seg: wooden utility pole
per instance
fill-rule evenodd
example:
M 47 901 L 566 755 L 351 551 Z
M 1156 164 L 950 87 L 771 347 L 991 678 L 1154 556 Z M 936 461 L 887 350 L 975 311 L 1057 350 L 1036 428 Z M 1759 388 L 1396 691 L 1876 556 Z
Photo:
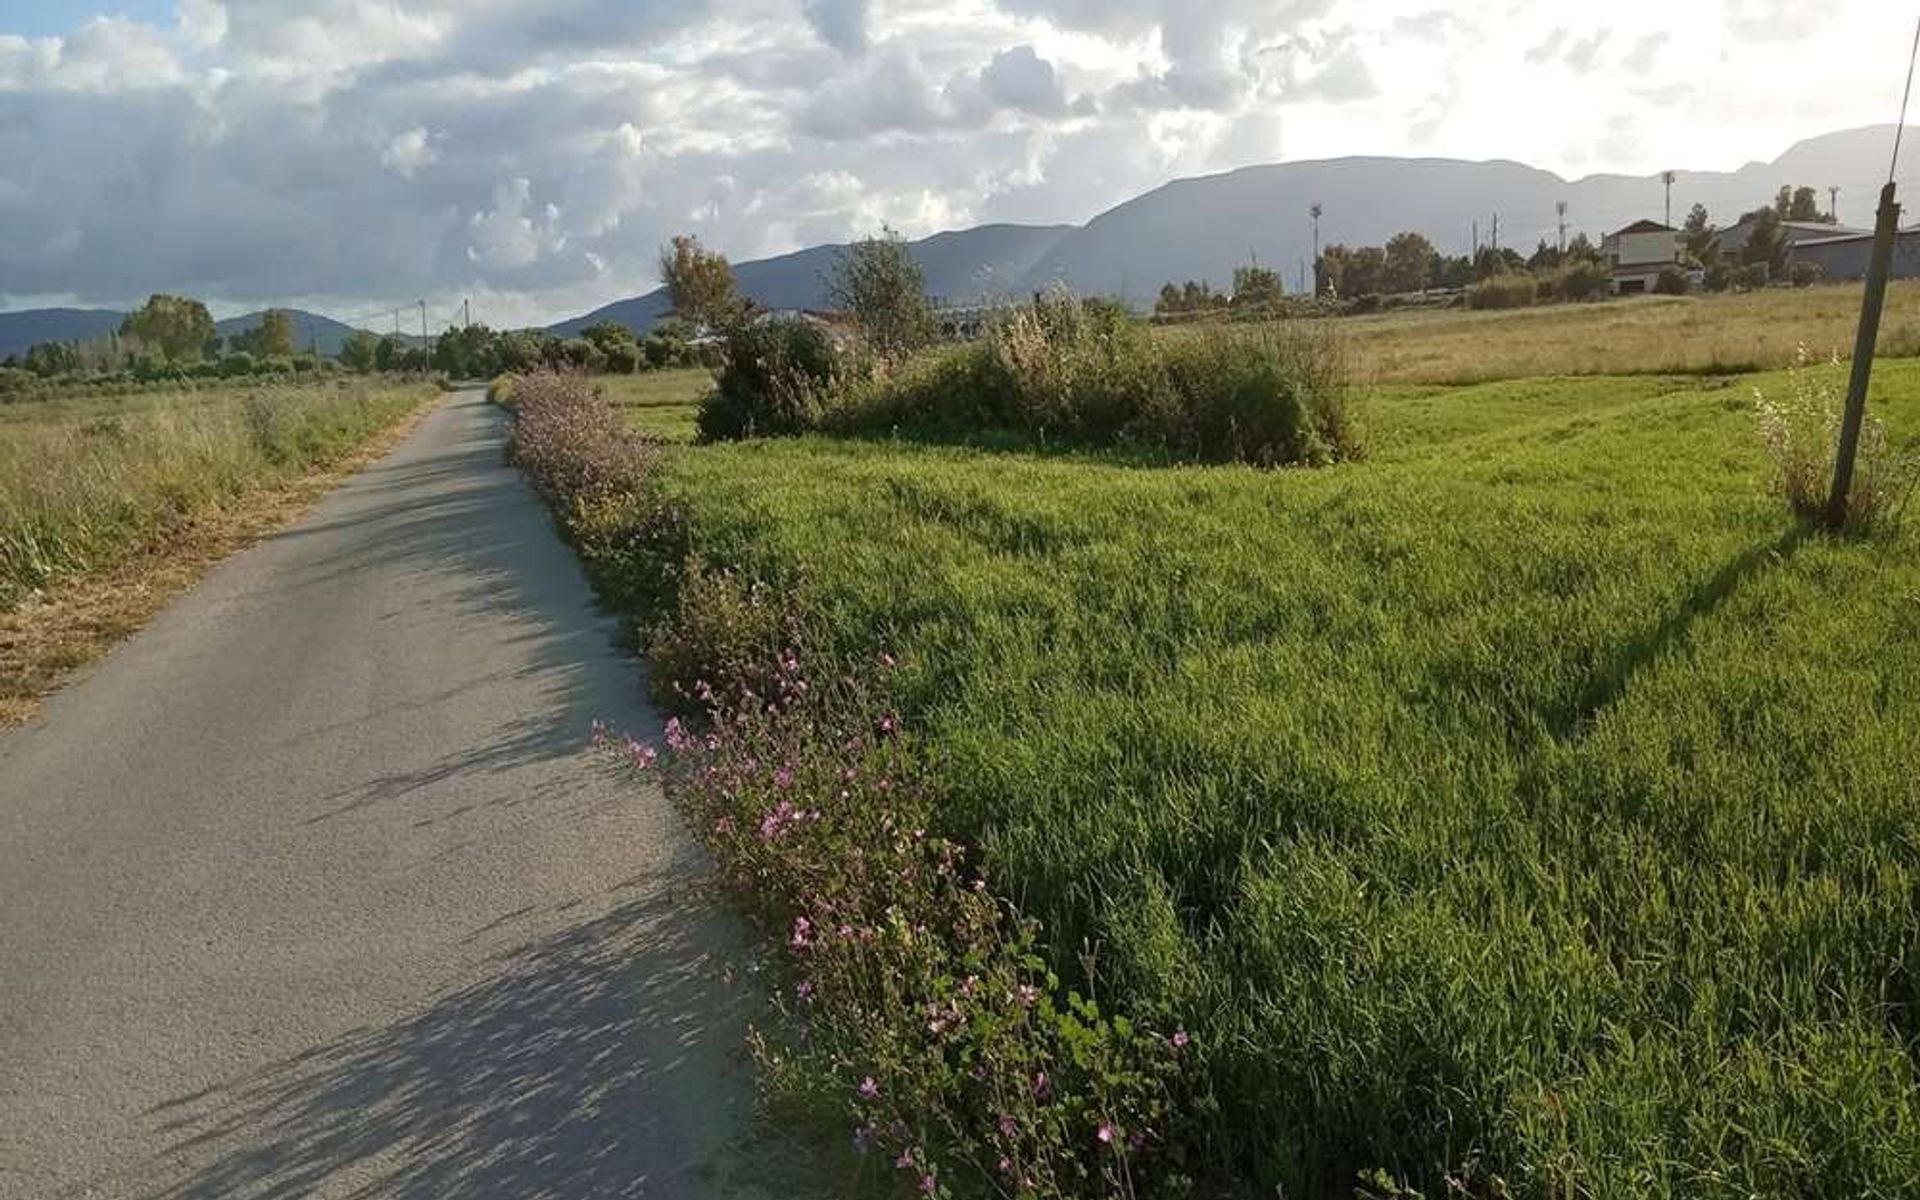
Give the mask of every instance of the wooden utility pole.
M 1847 518 L 1860 434 L 1864 422 L 1866 400 L 1900 211 L 1895 199 L 1896 185 L 1890 181 L 1882 188 L 1860 322 L 1851 365 L 1850 384 L 1840 433 L 1834 477 L 1826 514 L 1828 524 L 1836 529 L 1843 526 Z
M 1829 217 L 1832 222 L 1837 224 L 1837 194 L 1840 189 L 1836 186 L 1831 186 L 1828 188 L 1830 195 L 1830 202 Z

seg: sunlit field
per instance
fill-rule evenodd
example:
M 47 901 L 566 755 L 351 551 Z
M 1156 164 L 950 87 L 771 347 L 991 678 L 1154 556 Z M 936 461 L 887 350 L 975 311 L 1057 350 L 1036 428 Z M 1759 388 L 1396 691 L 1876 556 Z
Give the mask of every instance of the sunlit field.
M 1911 531 L 1850 541 L 1806 534 L 1768 491 L 1749 389 L 1784 386 L 1777 374 L 1722 380 L 1650 375 L 1381 389 L 1365 413 L 1371 458 L 1318 471 L 1139 467 L 1097 458 L 800 438 L 687 450 L 670 461 L 669 489 L 691 514 L 700 555 L 799 590 L 809 639 L 855 660 L 879 647 L 900 658 L 902 701 L 943 796 L 942 831 L 980 849 L 992 884 L 1041 921 L 1063 972 L 1093 954 L 1101 997 L 1129 1011 L 1169 1012 L 1194 1033 L 1217 1119 L 1212 1150 L 1270 1194 L 1344 1194 L 1360 1171 L 1381 1168 L 1432 1187 L 1473 1161 L 1527 1196 L 1895 1195 L 1920 1176 L 1920 1094 L 1913 1074 L 1920 939 L 1920 568 Z M 1356 340 L 1388 376 L 1479 346 L 1492 374 L 1610 338 L 1576 318 L 1641 331 L 1636 370 L 1687 344 L 1679 323 L 1811 299 L 1779 296 L 1465 319 L 1441 341 L 1418 342 L 1425 320 L 1388 319 Z M 1882 363 L 1874 406 L 1908 436 L 1920 425 L 1920 368 Z M 1750 334 L 1739 324 L 1717 335 L 1727 354 Z
M 1645 373 L 1720 373 L 1778 369 L 1790 364 L 1802 344 L 1817 358 L 1851 354 L 1862 294 L 1857 284 L 1838 283 L 1797 289 L 1775 288 L 1740 294 L 1623 298 L 1595 304 L 1563 304 L 1508 311 L 1425 310 L 1341 318 L 1332 323 L 1349 338 L 1364 377 L 1380 382 L 1467 383 L 1542 375 Z M 1890 287 L 1880 341 L 1881 356 L 1920 355 L 1920 281 L 1898 281 Z M 1189 327 L 1172 327 L 1163 336 L 1180 337 Z

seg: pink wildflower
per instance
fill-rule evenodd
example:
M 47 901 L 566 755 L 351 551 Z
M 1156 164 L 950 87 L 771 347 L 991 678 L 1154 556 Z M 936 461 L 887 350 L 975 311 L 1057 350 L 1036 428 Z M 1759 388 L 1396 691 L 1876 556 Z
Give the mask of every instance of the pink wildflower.
M 1099 1126 L 1096 1137 L 1102 1144 L 1109 1144 L 1114 1140 L 1115 1130 L 1112 1124 L 1104 1122 Z
M 858 1092 L 861 1098 L 870 1101 L 876 1099 L 879 1094 L 879 1088 L 876 1081 L 870 1076 L 866 1076 L 861 1082 L 858 1088 Z
M 1184 1049 L 1189 1045 L 1191 1040 L 1189 1034 L 1183 1029 L 1175 1031 L 1170 1040 L 1173 1047 L 1177 1049 Z

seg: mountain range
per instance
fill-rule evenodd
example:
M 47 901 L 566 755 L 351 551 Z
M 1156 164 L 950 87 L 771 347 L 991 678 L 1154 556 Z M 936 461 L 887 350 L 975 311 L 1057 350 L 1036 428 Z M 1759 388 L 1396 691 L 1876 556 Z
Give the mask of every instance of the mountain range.
M 23 353 L 33 345 L 48 341 L 89 341 L 118 331 L 127 314 L 123 311 L 100 309 L 48 308 L 0 313 L 0 358 Z M 336 356 L 353 327 L 323 315 L 297 309 L 287 309 L 293 318 L 297 346 L 303 350 L 313 345 L 322 355 Z M 259 326 L 266 310 L 262 310 L 215 322 L 219 335 L 228 338 Z M 418 344 L 418 335 L 402 335 L 408 345 Z
M 1771 199 L 1782 184 L 1814 186 L 1824 204 L 1838 188 L 1837 212 L 1846 223 L 1869 227 L 1895 128 L 1885 125 L 1838 132 L 1800 142 L 1775 159 L 1726 172 L 1674 171 L 1670 198 L 1661 176 L 1594 175 L 1574 180 L 1515 162 L 1428 158 L 1348 157 L 1267 165 L 1174 181 L 1100 214 L 1084 225 L 1031 226 L 1000 224 L 942 233 L 910 244 L 931 294 L 952 304 L 1022 295 L 1059 283 L 1086 294 L 1106 294 L 1146 308 L 1163 282 L 1196 279 L 1227 287 L 1236 267 L 1255 262 L 1279 269 L 1288 287 L 1302 286 L 1315 253 L 1316 230 L 1308 208 L 1320 204 L 1319 244 L 1378 245 L 1402 229 L 1423 232 L 1445 253 L 1467 253 L 1476 239 L 1528 252 L 1561 236 L 1559 204 L 1565 203 L 1566 237 L 1582 231 L 1597 242 L 1605 233 L 1644 218 L 1678 221 L 1698 202 L 1723 226 Z M 827 281 L 842 246 L 824 245 L 734 265 L 741 292 L 771 309 L 828 307 Z M 0 315 L 0 357 L 44 339 L 94 337 L 118 324 L 118 313 L 51 309 Z M 606 319 L 643 333 L 671 310 L 663 289 L 656 289 L 548 327 L 564 337 Z M 324 316 L 297 313 L 303 343 L 310 329 L 323 352 L 336 352 L 349 327 Z M 221 323 L 222 333 L 258 322 L 258 313 Z

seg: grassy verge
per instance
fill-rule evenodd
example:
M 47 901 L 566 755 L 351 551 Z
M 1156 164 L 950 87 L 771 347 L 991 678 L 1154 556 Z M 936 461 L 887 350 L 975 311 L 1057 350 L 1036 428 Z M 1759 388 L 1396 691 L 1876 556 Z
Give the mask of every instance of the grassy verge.
M 356 384 L 146 395 L 127 400 L 73 399 L 0 409 L 0 609 L 0 722 L 23 719 L 63 673 L 92 659 L 151 615 L 168 597 L 213 562 L 290 515 L 436 394 L 430 387 Z
M 1920 1090 L 1916 1090 L 1920 866 L 1920 573 L 1911 530 L 1857 542 L 1805 535 L 1767 491 L 1748 387 L 1785 387 L 1767 375 L 1731 387 L 1689 378 L 1523 380 L 1466 389 L 1388 388 L 1371 408 L 1372 461 L 1313 472 L 1137 468 L 1108 461 L 806 439 L 706 448 L 671 460 L 666 495 L 696 553 L 797 600 L 794 638 L 831 658 L 886 648 L 899 659 L 890 696 L 922 747 L 932 833 L 977 850 L 986 883 L 1042 924 L 1051 967 L 1069 981 L 1096 959 L 1103 998 L 1193 1031 L 1197 1160 L 1216 1162 L 1263 1194 L 1338 1195 L 1375 1169 L 1442 1195 L 1450 1177 L 1474 1191 L 1599 1196 L 1895 1195 L 1920 1175 Z M 1920 369 L 1882 363 L 1874 405 L 1898 429 L 1920 425 Z

